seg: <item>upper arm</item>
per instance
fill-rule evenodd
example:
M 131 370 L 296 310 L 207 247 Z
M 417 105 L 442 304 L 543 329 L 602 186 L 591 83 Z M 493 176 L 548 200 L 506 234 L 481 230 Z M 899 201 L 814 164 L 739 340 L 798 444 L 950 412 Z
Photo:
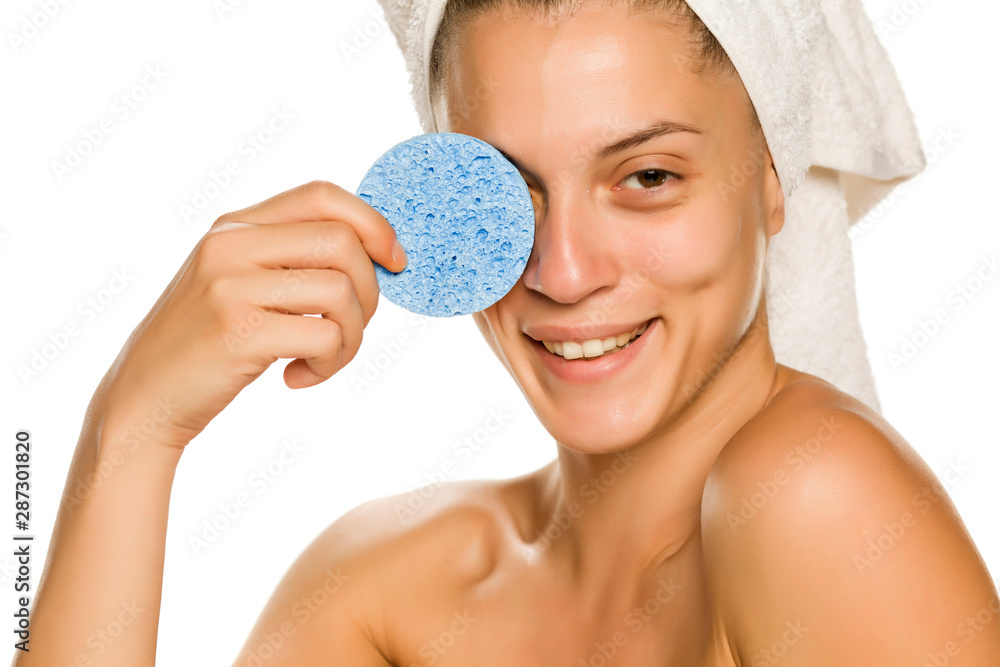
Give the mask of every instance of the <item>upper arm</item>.
M 987 569 L 945 491 L 927 467 L 888 424 L 841 402 L 816 399 L 806 394 L 787 398 L 771 415 L 740 434 L 721 454 L 706 486 L 703 528 L 710 579 L 716 582 L 713 595 L 733 622 L 731 631 L 745 665 L 772 664 L 777 657 L 786 665 L 1000 665 L 1000 601 Z
M 373 578 L 371 560 L 365 556 L 377 546 L 379 527 L 385 517 L 381 508 L 384 498 L 363 504 L 344 515 L 319 534 L 290 567 L 270 597 L 233 665 L 243 667 L 262 664 L 271 667 L 299 667 L 303 665 L 328 664 L 334 655 L 338 664 L 381 667 L 390 665 L 377 647 L 371 628 L 373 601 L 379 597 L 373 585 L 377 586 L 377 578 Z

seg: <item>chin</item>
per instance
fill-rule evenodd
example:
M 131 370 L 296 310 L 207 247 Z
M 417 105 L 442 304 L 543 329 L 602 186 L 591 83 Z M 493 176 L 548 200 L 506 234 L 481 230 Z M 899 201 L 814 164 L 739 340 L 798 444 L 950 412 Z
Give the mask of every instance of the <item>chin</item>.
M 541 414 L 540 410 L 535 410 L 542 424 L 560 446 L 573 451 L 586 454 L 611 454 L 630 448 L 647 440 L 655 431 L 663 418 L 664 404 L 643 403 L 638 405 L 633 402 L 620 401 L 608 403 L 598 408 L 584 405 L 564 408 L 552 404 L 550 414 Z
M 525 391 L 525 395 L 542 425 L 562 447 L 581 453 L 594 454 L 614 453 L 643 443 L 675 418 L 686 404 L 680 386 L 681 367 L 661 358 L 653 373 L 648 366 L 610 382 L 586 386 L 546 385 L 531 381 L 529 391 Z

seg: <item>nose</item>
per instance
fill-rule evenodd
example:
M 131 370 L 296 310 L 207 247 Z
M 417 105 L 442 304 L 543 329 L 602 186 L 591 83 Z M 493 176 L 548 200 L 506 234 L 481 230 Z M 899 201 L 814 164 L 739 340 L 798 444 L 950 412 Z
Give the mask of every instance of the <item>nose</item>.
M 609 237 L 609 225 L 602 225 L 595 207 L 586 194 L 565 188 L 556 195 L 548 197 L 544 205 L 536 208 L 536 226 L 534 244 L 523 274 L 524 285 L 529 289 L 544 295 L 554 301 L 565 304 L 576 303 L 593 293 L 615 284 L 617 272 L 613 250 L 615 246 L 614 239 Z

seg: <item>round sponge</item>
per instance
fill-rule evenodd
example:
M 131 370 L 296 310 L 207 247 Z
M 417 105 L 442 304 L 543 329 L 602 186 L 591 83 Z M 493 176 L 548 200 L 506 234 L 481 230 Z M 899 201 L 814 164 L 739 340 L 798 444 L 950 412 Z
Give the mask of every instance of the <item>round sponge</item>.
M 524 271 L 534 240 L 534 209 L 527 186 L 517 169 L 494 146 L 473 137 L 455 133 L 434 133 L 419 135 L 394 146 L 378 159 L 362 180 L 356 194 L 383 215 L 394 228 L 409 260 L 406 269 L 396 274 L 375 263 L 380 293 L 396 304 L 418 314 L 440 317 L 469 314 L 487 308 L 508 293 Z

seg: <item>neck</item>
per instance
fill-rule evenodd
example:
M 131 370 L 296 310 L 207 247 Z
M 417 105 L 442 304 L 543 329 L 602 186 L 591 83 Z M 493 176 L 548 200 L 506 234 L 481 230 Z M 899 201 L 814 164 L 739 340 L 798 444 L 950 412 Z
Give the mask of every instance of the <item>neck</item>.
M 702 492 L 713 463 L 729 440 L 768 403 L 778 388 L 778 369 L 767 333 L 766 312 L 762 306 L 755 321 L 729 358 L 706 381 L 700 392 L 662 428 L 631 448 L 612 454 L 584 454 L 559 446 L 558 460 L 547 469 L 542 497 L 549 523 L 539 537 L 538 546 L 551 557 L 569 563 L 575 588 L 599 592 L 623 588 L 622 572 L 634 573 L 638 586 L 657 581 L 669 570 L 669 563 L 700 530 Z

